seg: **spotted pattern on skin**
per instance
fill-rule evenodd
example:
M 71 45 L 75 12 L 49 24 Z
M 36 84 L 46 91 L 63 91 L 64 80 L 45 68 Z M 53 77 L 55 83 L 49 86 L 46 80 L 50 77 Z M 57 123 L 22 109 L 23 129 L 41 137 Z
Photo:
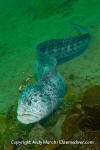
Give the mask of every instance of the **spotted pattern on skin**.
M 64 79 L 56 69 L 56 66 L 63 63 L 68 61 L 76 57 L 81 55 L 85 50 L 88 44 L 88 31 L 86 27 L 80 26 L 75 24 L 75 27 L 79 29 L 82 33 L 81 35 L 74 37 L 70 38 L 58 39 L 49 40 L 41 43 L 36 47 L 37 56 L 37 60 L 35 62 L 34 67 L 34 71 L 37 77 L 38 81 L 38 83 L 24 90 L 20 98 L 18 103 L 17 116 L 18 120 L 22 123 L 26 124 L 38 122 L 46 117 L 51 114 L 54 110 L 58 109 L 61 104 L 63 98 L 65 94 L 65 92 L 67 88 L 64 82 Z

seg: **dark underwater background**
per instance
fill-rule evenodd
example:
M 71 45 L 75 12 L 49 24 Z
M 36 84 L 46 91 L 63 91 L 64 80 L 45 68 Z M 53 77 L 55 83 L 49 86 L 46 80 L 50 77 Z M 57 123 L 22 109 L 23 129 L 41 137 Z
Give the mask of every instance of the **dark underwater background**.
M 20 0 L 6 0 L 2 1 L 0 0 L 0 150 L 99 150 L 100 136 L 100 0 Z M 75 36 L 79 34 L 79 32 L 73 28 L 70 22 L 73 22 L 87 27 L 90 29 L 89 38 L 90 38 L 88 47 L 84 54 L 66 63 L 59 65 L 57 69 L 61 74 L 64 79 L 67 86 L 67 90 L 61 106 L 58 111 L 53 114 L 48 120 L 40 123 L 25 125 L 18 122 L 16 113 L 18 100 L 24 88 L 36 83 L 36 79 L 34 75 L 33 65 L 36 57 L 35 48 L 40 42 L 51 39 L 58 38 L 65 38 Z M 26 140 L 34 141 L 32 140 L 39 141 L 39 140 L 58 141 L 62 139 L 68 141 L 94 141 L 94 144 L 84 144 L 80 145 L 66 144 L 47 144 L 43 145 L 35 144 L 24 144 L 17 146 L 11 144 L 11 141 L 28 141 Z

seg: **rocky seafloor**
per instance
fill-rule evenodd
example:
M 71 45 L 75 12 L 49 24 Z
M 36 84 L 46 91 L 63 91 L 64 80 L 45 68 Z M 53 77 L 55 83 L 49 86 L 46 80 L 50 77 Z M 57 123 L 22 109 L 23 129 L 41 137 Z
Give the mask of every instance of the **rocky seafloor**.
M 0 128 L 0 138 L 1 136 L 0 143 L 0 149 L 10 150 L 14 150 L 16 144 L 10 144 L 12 140 L 15 141 L 23 141 L 27 143 L 25 144 L 25 143 L 16 146 L 17 150 L 48 150 L 77 150 L 75 149 L 82 150 L 95 150 L 93 149 L 99 150 L 100 136 L 100 86 L 95 85 L 95 86 L 89 88 L 82 94 L 84 95 L 79 98 L 75 98 L 71 95 L 72 91 L 69 90 L 65 96 L 63 100 L 63 103 L 60 109 L 54 114 L 52 114 L 52 116 L 47 122 L 43 123 L 39 123 L 27 125 L 24 125 L 18 122 L 16 118 L 16 108 L 13 106 L 10 107 L 8 113 L 6 117 L 0 116 L 0 123 L 1 121 Z M 93 141 L 93 144 L 66 144 L 62 143 L 65 141 Z M 45 144 L 38 143 L 40 141 L 58 141 L 60 140 L 60 144 L 58 143 L 53 144 L 49 144 L 45 142 Z M 37 141 L 37 143 L 32 143 L 30 144 L 26 142 L 29 141 Z M 63 142 L 61 142 L 62 139 Z

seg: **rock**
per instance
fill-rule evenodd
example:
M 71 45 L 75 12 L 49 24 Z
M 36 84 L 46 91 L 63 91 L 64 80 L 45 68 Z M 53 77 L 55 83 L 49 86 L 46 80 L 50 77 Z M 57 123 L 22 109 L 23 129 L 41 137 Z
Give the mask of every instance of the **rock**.
M 98 131 L 93 131 L 87 130 L 85 133 L 88 139 L 88 140 L 93 141 L 95 142 L 93 143 L 97 146 L 99 146 L 100 142 L 100 130 Z
M 4 148 L 4 150 L 15 150 L 20 146 L 13 144 L 10 143 L 9 145 Z M 18 137 L 13 140 L 15 141 L 22 141 L 23 139 L 19 137 Z
M 52 144 L 45 146 L 43 150 L 54 150 L 60 145 L 56 144 Z
M 75 104 L 72 109 L 67 115 L 65 121 L 63 122 L 62 129 L 62 136 L 61 138 L 68 141 L 94 141 L 94 144 L 84 145 L 86 144 L 84 144 L 79 147 L 76 145 L 72 145 L 72 147 L 68 147 L 69 150 L 71 149 L 75 150 L 79 149 L 80 150 L 94 150 L 96 147 L 96 150 L 99 150 L 100 136 L 100 108 L 94 107 L 91 108 L 91 107 L 87 109 L 83 108 L 82 107 L 80 104 Z M 63 150 L 67 149 L 67 146 L 61 145 L 56 149 L 59 150 Z
M 77 103 L 78 104 L 74 104 L 74 106 L 72 108 L 67 114 L 62 126 L 62 134 L 61 138 L 67 140 L 71 140 L 69 139 L 75 138 L 76 134 L 80 132 L 79 124 L 81 120 L 82 115 L 83 117 L 84 112 L 82 108 L 81 104 Z
M 95 86 L 92 87 L 86 90 L 86 92 L 85 92 L 82 100 L 83 104 L 83 106 L 90 107 L 94 107 L 95 105 L 99 105 L 100 107 L 100 86 L 95 85 Z
M 85 128 L 90 130 L 95 131 L 100 130 L 100 107 L 97 107 L 95 106 L 91 108 L 86 107 L 84 108 L 84 112 L 85 112 L 81 119 L 79 126 L 81 130 L 85 130 Z
M 16 150 L 34 150 L 34 146 L 32 145 L 23 145 L 19 146 Z M 14 148 L 13 150 L 15 150 Z
M 38 140 L 43 140 L 45 136 L 46 129 L 42 127 L 38 122 L 34 127 L 34 129 L 33 127 L 29 134 L 29 140 L 33 141 L 33 140 L 37 141 Z
M 14 146 L 11 144 L 8 145 L 8 146 L 3 149 L 5 150 L 14 150 Z
M 45 135 L 44 140 L 51 141 L 56 140 L 57 139 L 54 134 L 54 133 L 48 130 L 45 132 Z
M 79 126 L 80 129 L 83 130 L 90 129 L 88 130 L 95 131 L 100 130 L 100 86 L 95 85 L 95 86 L 92 87 L 86 90 L 86 92 L 84 94 L 82 101 L 82 105 L 84 112 L 83 117 L 81 119 Z
M 65 140 L 69 140 L 72 139 L 73 135 L 79 131 L 78 125 L 80 117 L 80 114 L 71 114 L 73 115 L 66 116 L 66 118 L 64 122 L 63 121 L 62 130 L 62 134 L 61 138 Z
M 60 116 L 56 124 L 52 127 L 50 131 L 53 132 L 53 133 L 57 139 L 60 139 L 61 137 L 61 128 L 66 116 L 65 115 L 61 115 L 63 116 Z

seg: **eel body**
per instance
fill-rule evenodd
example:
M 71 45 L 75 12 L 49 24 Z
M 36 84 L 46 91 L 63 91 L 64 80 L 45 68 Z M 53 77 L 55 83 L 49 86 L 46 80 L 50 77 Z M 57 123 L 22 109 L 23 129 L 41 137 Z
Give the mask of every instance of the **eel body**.
M 62 77 L 58 71 L 57 73 L 56 66 L 58 65 L 66 62 L 76 57 L 81 55 L 86 49 L 88 44 L 88 32 L 89 32 L 88 28 L 75 24 L 74 25 L 81 33 L 81 35 L 75 37 L 60 39 L 56 39 L 45 41 L 41 43 L 36 47 L 37 59 L 35 62 L 34 67 L 34 71 L 36 75 L 38 80 L 37 84 L 27 88 L 24 90 L 18 102 L 17 117 L 19 121 L 25 124 L 34 123 L 39 121 L 43 119 L 49 115 L 60 106 L 66 90 L 66 86 Z

